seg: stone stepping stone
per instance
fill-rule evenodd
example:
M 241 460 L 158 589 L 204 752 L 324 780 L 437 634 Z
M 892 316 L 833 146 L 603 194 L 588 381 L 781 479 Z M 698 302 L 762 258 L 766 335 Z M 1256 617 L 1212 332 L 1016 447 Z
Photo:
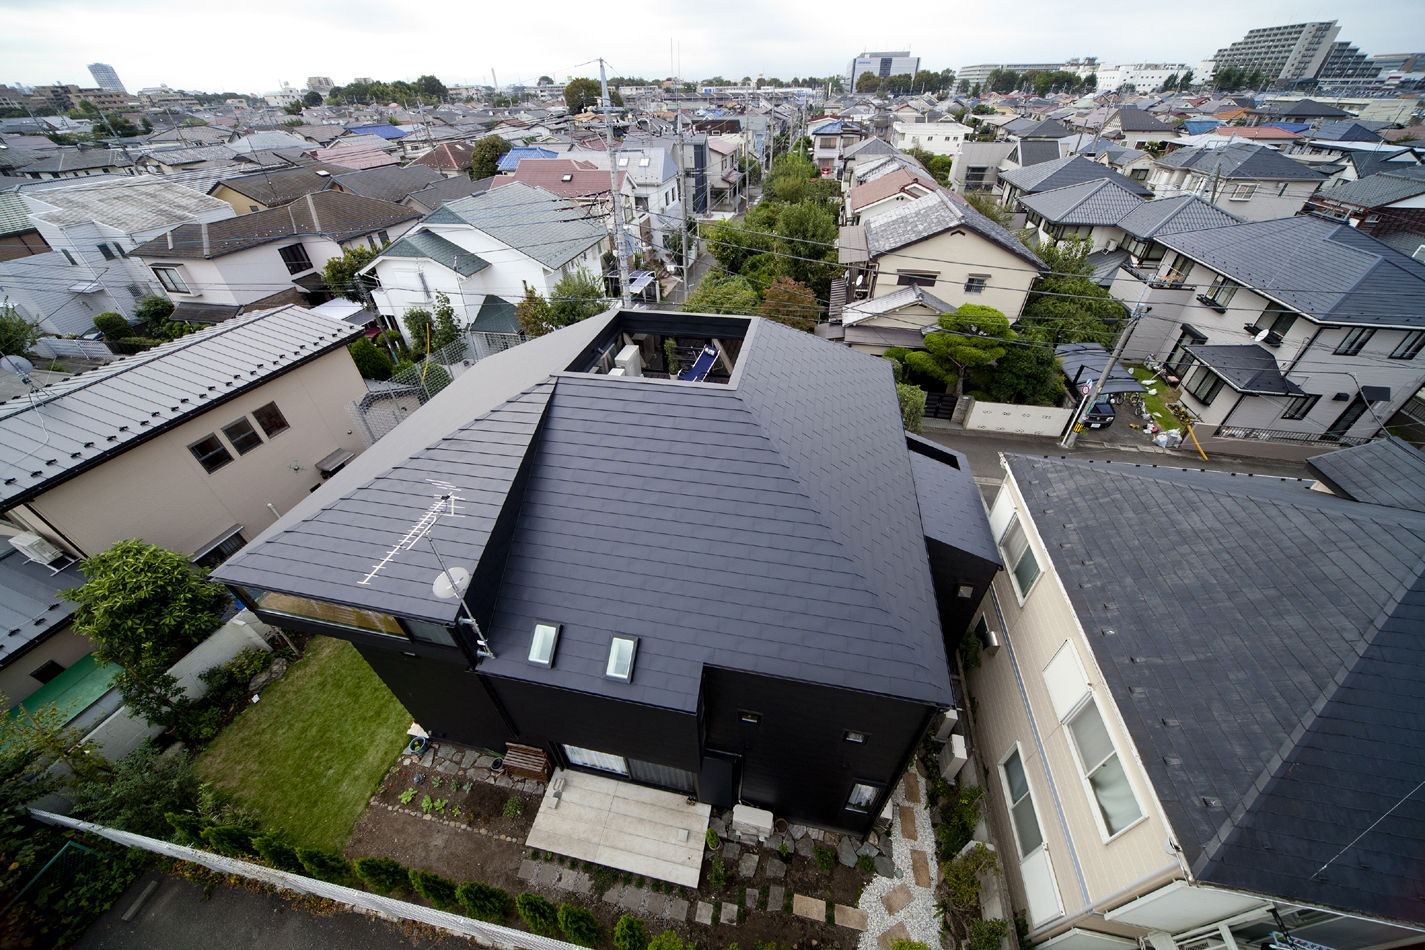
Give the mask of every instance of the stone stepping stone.
M 719 923 L 725 925 L 736 926 L 738 918 L 738 906 L 732 902 L 723 902 L 720 908 Z
M 801 838 L 797 839 L 795 847 L 796 854 L 803 857 L 812 857 L 814 852 L 815 843 L 811 837 L 808 835 Z
M 911 855 L 913 878 L 918 887 L 931 887 L 931 878 L 928 855 L 925 851 L 911 849 Z
M 562 869 L 557 865 L 551 862 L 545 862 L 537 869 L 534 880 L 534 883 L 541 886 L 552 887 L 554 886 Z
M 868 917 L 866 912 L 857 908 L 838 904 L 833 907 L 834 920 L 836 925 L 863 932 L 868 929 Z
M 921 795 L 919 778 L 916 772 L 912 771 L 907 772 L 904 777 L 905 795 L 907 802 L 911 804 L 917 804 L 921 803 Z
M 744 892 L 744 897 L 743 906 L 750 910 L 754 910 L 758 908 L 760 895 L 756 888 L 746 888 Z
M 531 859 L 523 859 L 516 876 L 523 881 L 532 882 L 536 876 L 537 872 L 542 864 Z
M 826 912 L 825 901 L 800 894 L 793 894 L 793 914 L 809 919 L 821 922 L 825 922 Z
M 781 885 L 770 885 L 768 891 L 768 898 L 767 909 L 771 912 L 782 912 L 785 899 L 785 888 Z
M 754 852 L 749 852 L 740 858 L 738 864 L 738 872 L 740 877 L 745 878 L 750 878 L 754 876 L 756 872 L 759 860 L 759 855 Z
M 900 834 L 904 839 L 911 841 L 917 840 L 917 833 L 914 807 L 907 805 L 899 806 Z
M 774 858 L 767 861 L 764 866 L 764 870 L 766 877 L 770 880 L 779 880 L 784 878 L 786 874 L 787 863 L 779 859 Z
M 894 943 L 899 940 L 910 940 L 910 935 L 905 923 L 898 922 L 880 935 L 877 940 L 880 950 L 890 950 Z
M 668 898 L 660 893 L 652 892 L 647 894 L 644 909 L 644 916 L 652 917 L 655 916 L 663 916 Z
M 699 924 L 711 926 L 713 920 L 713 905 L 705 901 L 698 901 L 695 915 L 695 922 Z
M 637 911 L 642 905 L 644 897 L 650 892 L 630 885 L 624 888 L 624 892 L 619 902 L 620 906 L 631 912 Z
M 662 916 L 668 919 L 682 922 L 686 921 L 690 904 L 687 900 L 675 897 L 667 897 Z
M 911 903 L 913 896 L 908 887 L 903 883 L 899 883 L 882 897 L 882 902 L 888 914 L 894 916 Z

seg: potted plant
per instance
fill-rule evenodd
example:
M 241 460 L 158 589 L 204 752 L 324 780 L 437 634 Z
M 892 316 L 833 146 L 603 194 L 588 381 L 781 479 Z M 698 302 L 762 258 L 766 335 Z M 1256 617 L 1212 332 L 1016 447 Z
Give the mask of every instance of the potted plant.
M 712 828 L 708 828 L 706 834 L 706 840 L 709 848 L 715 852 L 719 850 L 721 845 L 721 841 L 719 836 Z

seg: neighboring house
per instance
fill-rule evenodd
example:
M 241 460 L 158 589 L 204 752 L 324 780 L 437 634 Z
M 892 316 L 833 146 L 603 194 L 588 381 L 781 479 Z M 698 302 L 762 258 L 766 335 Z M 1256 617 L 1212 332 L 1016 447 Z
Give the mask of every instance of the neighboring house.
M 1007 158 L 1015 149 L 1015 142 L 966 142 L 953 161 L 950 182 L 952 189 L 960 193 L 995 192 L 999 186 L 999 177 L 1002 172 L 1016 166 L 1007 163 Z
M 32 560 L 8 541 L 20 531 L 13 526 L 0 523 L 0 693 L 10 704 L 19 703 L 55 679 L 91 652 L 94 645 L 71 629 L 73 605 L 60 596 L 59 590 L 82 585 L 84 580 L 75 561 L 66 564 L 54 571 L 37 552 L 37 560 Z
M 223 144 L 210 146 L 178 147 L 155 149 L 139 157 L 135 162 L 136 169 L 144 173 L 168 175 L 197 169 L 226 168 L 231 166 L 237 153 Z
M 46 253 L 52 250 L 34 223 L 30 221 L 28 207 L 24 199 L 17 192 L 0 193 L 0 266 L 4 262 Z
M 262 300 L 287 289 L 303 292 L 306 304 L 322 303 L 331 296 L 321 273 L 326 262 L 349 248 L 379 249 L 407 231 L 420 216 L 415 210 L 393 203 L 332 191 L 311 194 L 280 207 L 211 224 L 183 225 L 137 247 L 132 255 L 146 266 L 177 306 L 173 319 L 188 321 L 185 311 L 197 304 L 201 315 L 214 305 L 234 307 Z
M 1318 212 L 1348 223 L 1366 233 L 1383 238 L 1396 232 L 1425 230 L 1425 166 L 1412 165 L 1389 171 L 1385 171 L 1321 191 L 1312 196 L 1306 207 L 1308 211 Z
M 966 138 L 973 133 L 973 129 L 954 121 L 933 122 L 895 122 L 892 128 L 891 143 L 894 147 L 903 151 L 916 148 L 938 155 L 955 156 L 959 154 Z
M 856 350 L 874 355 L 882 355 L 891 347 L 923 348 L 923 330 L 936 325 L 940 315 L 953 311 L 957 308 L 921 285 L 908 285 L 881 297 L 863 299 L 846 305 L 826 323 L 816 326 L 816 334 L 823 338 L 842 342 Z
M 468 176 L 471 169 L 474 146 L 467 142 L 456 141 L 437 145 L 413 160 L 410 166 L 422 166 L 434 169 L 444 177 Z
M 1208 450 L 1241 451 L 1244 439 L 1258 440 L 1276 454 L 1300 454 L 1313 445 L 1355 444 L 1376 436 L 1385 420 L 1425 384 L 1425 314 L 1417 304 L 1425 292 L 1425 264 L 1351 227 L 1316 216 L 1299 216 L 1155 236 L 1167 253 L 1152 273 L 1121 269 L 1112 290 L 1119 299 L 1153 307 L 1151 317 L 1135 324 L 1124 354 L 1130 359 L 1157 358 L 1182 382 L 1183 403 L 1199 421 L 1197 437 Z
M 1126 264 L 1155 270 L 1167 252 L 1158 237 L 1185 231 L 1221 227 L 1241 223 L 1239 219 L 1193 194 L 1167 198 L 1159 198 L 1140 203 L 1118 220 L 1115 226 L 1120 233 L 1117 249 L 1127 255 Z
M 856 123 L 840 119 L 817 121 L 810 123 L 807 134 L 812 138 L 812 159 L 820 169 L 823 177 L 839 177 L 844 154 L 848 149 L 870 136 L 866 128 Z
M 1035 230 L 1037 241 L 1050 242 L 1068 238 L 1088 240 L 1091 252 L 1101 251 L 1122 238 L 1117 225 L 1119 220 L 1145 201 L 1110 179 L 1098 179 L 1021 197 L 1017 203 L 1026 213 L 1026 225 Z
M 360 335 L 360 328 L 294 307 L 240 317 L 55 383 L 33 394 L 0 404 L 0 509 L 8 534 L 17 530 L 37 534 L 68 555 L 82 558 L 98 554 L 120 540 L 136 536 L 184 554 L 205 567 L 219 563 L 311 491 L 363 445 L 353 433 L 346 406 L 367 391 L 344 346 Z
M 739 212 L 745 196 L 738 187 L 743 175 L 738 162 L 742 149 L 738 141 L 728 136 L 709 136 L 707 140 L 707 178 L 709 190 L 709 210 L 724 210 Z
M 0 294 L 49 335 L 77 335 L 93 330 L 93 317 L 108 310 L 131 316 L 136 301 L 158 290 L 152 276 L 140 262 L 128 256 L 136 246 L 184 222 L 216 222 L 233 217 L 231 206 L 160 176 L 143 175 L 25 185 L 17 196 L 27 210 L 28 221 L 48 250 L 0 262 Z
M 43 157 L 24 166 L 19 170 L 18 174 L 31 179 L 52 179 L 85 177 L 97 175 L 119 174 L 134 175 L 136 171 L 133 160 L 123 150 L 102 148 L 86 149 L 65 147 L 52 150 Z
M 1152 192 L 1141 183 L 1128 178 L 1099 163 L 1080 155 L 1069 155 L 1061 158 L 1007 171 L 999 175 L 998 189 L 1002 204 L 1012 208 L 1020 195 L 1030 195 L 1088 181 L 1104 179 L 1112 181 L 1130 193 L 1146 198 L 1152 197 Z
M 1024 306 L 1030 285 L 1045 265 L 1010 232 L 975 210 L 962 197 L 939 190 L 879 214 L 864 223 L 840 229 L 839 262 L 848 266 L 845 304 L 853 305 L 862 300 L 890 295 L 907 286 L 922 286 L 940 300 L 949 302 L 952 310 L 967 302 L 997 308 L 1013 322 Z
M 377 280 L 371 296 L 383 318 L 394 323 L 411 308 L 430 308 L 436 293 L 446 293 L 462 326 L 474 323 L 489 297 L 517 303 L 529 288 L 548 297 L 558 281 L 582 268 L 597 277 L 602 273 L 601 256 L 610 245 L 605 223 L 587 218 L 584 211 L 552 193 L 517 181 L 508 185 L 447 202 L 421 219 L 410 232 L 387 248 L 360 272 Z
M 1105 165 L 1135 181 L 1145 182 L 1151 172 L 1154 160 L 1152 155 L 1145 151 L 1133 148 L 1126 148 L 1111 142 L 1101 141 L 1095 143 L 1091 140 L 1074 150 Z
M 1045 457 L 1009 456 L 989 521 L 1006 563 L 972 626 L 986 646 L 967 683 L 977 702 L 972 734 L 986 772 L 987 812 L 1014 906 L 1023 910 L 1035 947 L 1083 950 L 1329 946 L 1341 950 L 1414 946 L 1425 929 L 1425 900 L 1410 869 L 1421 849 L 1425 812 L 1417 784 L 1425 768 L 1425 739 L 1414 698 L 1425 675 L 1418 642 L 1425 585 L 1425 458 L 1392 439 L 1311 460 L 1338 498 L 1306 481 Z M 1172 565 L 1146 582 L 1137 573 L 1146 562 Z
M 332 190 L 393 203 L 401 203 L 413 193 L 440 181 L 444 176 L 434 169 L 423 165 L 387 166 L 332 175 L 328 188 Z
M 847 195 L 844 216 L 847 223 L 859 223 L 902 204 L 925 196 L 940 190 L 940 186 L 928 175 L 911 166 L 901 166 L 895 170 L 852 188 Z
M 1103 136 L 1117 141 L 1134 149 L 1143 144 L 1171 141 L 1177 138 L 1177 130 L 1148 112 L 1137 108 L 1126 107 L 1115 110 L 1102 125 L 1099 133 Z
M 423 214 L 433 211 L 445 202 L 483 192 L 490 187 L 494 177 L 473 181 L 464 175 L 450 178 L 445 178 L 411 194 L 401 203 Z
M 965 622 L 998 563 L 965 457 L 903 433 L 888 365 L 758 317 L 611 310 L 483 360 L 215 573 L 266 620 L 351 641 L 430 736 L 479 748 L 531 747 L 553 766 L 666 789 L 722 808 L 743 802 L 796 822 L 863 836 L 876 821 L 932 720 L 955 705 L 941 631 Z M 670 382 L 652 375 L 672 343 L 716 346 L 721 355 L 705 382 Z M 367 513 L 354 532 L 344 510 Z M 321 563 L 295 552 L 322 547 Z M 415 523 L 424 541 L 403 543 Z
M 1322 173 L 1265 146 L 1249 144 L 1233 144 L 1215 148 L 1182 148 L 1157 159 L 1146 182 L 1156 195 L 1167 197 L 1186 194 L 1197 195 L 1245 220 L 1264 220 L 1297 214 L 1326 178 Z
M 864 140 L 844 150 L 842 154 L 842 168 L 841 177 L 845 186 L 853 187 L 858 181 L 864 181 L 864 169 L 892 158 L 899 164 L 910 164 L 915 161 L 883 139 L 873 137 Z
M 333 177 L 354 170 L 345 166 L 315 163 L 223 179 L 211 187 L 207 194 L 231 205 L 238 215 L 263 211 L 288 203 L 306 195 L 322 191 L 328 188 Z
M 374 135 L 342 137 L 329 146 L 312 150 L 311 155 L 318 162 L 341 165 L 351 169 L 364 169 L 399 165 L 401 149 L 398 145 Z

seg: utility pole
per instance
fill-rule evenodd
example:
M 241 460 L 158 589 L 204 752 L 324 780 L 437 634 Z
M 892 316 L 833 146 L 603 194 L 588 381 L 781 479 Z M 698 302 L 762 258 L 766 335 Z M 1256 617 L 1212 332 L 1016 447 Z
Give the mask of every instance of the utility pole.
M 624 309 L 632 308 L 623 221 L 623 206 L 618 181 L 617 159 L 610 117 L 612 106 L 608 90 L 604 60 L 600 57 L 600 81 L 605 133 L 611 180 L 611 200 L 614 212 L 613 218 L 615 254 L 620 274 L 620 295 Z
M 684 163 L 684 143 L 682 125 L 681 103 L 679 102 L 675 120 L 676 142 L 676 164 L 679 186 L 681 218 L 681 235 L 683 294 L 685 300 L 689 290 L 690 261 L 688 244 L 689 224 L 688 198 L 686 185 L 687 175 Z
M 1144 289 L 1132 313 L 1124 323 L 1114 348 L 1110 354 L 1105 366 L 1088 393 L 1074 413 L 1069 429 L 1060 444 L 1065 448 L 1071 448 L 1076 440 L 1083 416 L 1096 403 L 1105 383 L 1116 364 L 1121 358 L 1138 320 L 1147 310 L 1142 307 L 1142 301 L 1147 292 L 1148 284 L 1145 279 Z

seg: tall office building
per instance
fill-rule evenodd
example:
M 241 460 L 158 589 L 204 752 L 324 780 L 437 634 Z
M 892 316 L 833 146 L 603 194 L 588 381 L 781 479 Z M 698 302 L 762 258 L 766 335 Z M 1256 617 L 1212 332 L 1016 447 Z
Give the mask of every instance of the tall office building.
M 113 92 L 126 93 L 126 89 L 111 65 L 100 63 L 89 64 L 88 69 L 97 86 L 102 89 Z
M 869 72 L 883 78 L 895 75 L 909 74 L 913 76 L 919 69 L 920 58 L 909 55 L 910 51 L 893 51 L 891 52 L 864 52 L 855 57 L 848 66 L 848 88 L 854 90 L 856 82 L 860 75 Z
M 1234 67 L 1249 73 L 1259 70 L 1273 83 L 1287 83 L 1315 77 L 1329 54 L 1340 28 L 1335 20 L 1286 25 L 1251 30 L 1244 38 L 1218 51 L 1214 58 L 1217 70 Z

